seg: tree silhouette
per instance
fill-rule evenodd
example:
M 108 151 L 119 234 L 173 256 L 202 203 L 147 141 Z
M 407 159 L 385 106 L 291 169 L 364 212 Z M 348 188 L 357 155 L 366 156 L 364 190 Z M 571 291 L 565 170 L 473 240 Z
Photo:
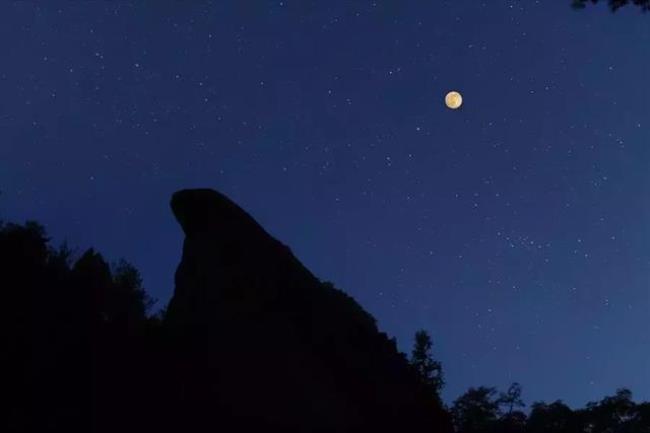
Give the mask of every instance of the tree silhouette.
M 500 433 L 526 433 L 527 418 L 526 414 L 521 411 L 517 410 L 513 410 L 513 411 L 502 415 L 497 422 L 497 426 L 496 430 Z
M 114 293 L 116 306 L 121 305 L 122 309 L 116 313 L 121 321 L 132 323 L 144 322 L 147 314 L 155 302 L 145 291 L 142 284 L 142 279 L 139 272 L 133 265 L 122 259 L 112 268 Z
M 526 426 L 526 433 L 650 433 L 650 408 L 648 403 L 636 404 L 632 399 L 632 393 L 626 389 L 620 389 L 612 396 L 608 396 L 597 402 L 591 402 L 584 408 L 573 411 L 559 400 L 551 404 L 540 402 L 534 403 Z
M 485 433 L 493 431 L 499 414 L 499 405 L 495 397 L 497 393 L 496 389 L 489 387 L 481 387 L 477 388 L 471 388 L 454 402 L 451 411 L 457 433 Z
M 433 359 L 432 352 L 432 341 L 428 333 L 424 330 L 418 330 L 415 335 L 414 345 L 411 356 L 411 365 L 413 365 L 422 381 L 435 395 L 439 397 L 441 391 L 444 386 L 444 380 L 441 363 Z
M 522 388 L 520 384 L 514 381 L 510 386 L 506 392 L 501 392 L 497 402 L 500 406 L 504 406 L 506 409 L 505 413 L 509 414 L 513 412 L 514 409 L 519 408 L 526 407 L 521 397 L 522 392 Z
M 632 417 L 628 422 L 628 431 L 632 432 L 645 433 L 650 433 L 650 403 L 645 403 L 637 404 Z
M 541 402 L 537 402 L 532 405 L 532 409 L 527 422 L 527 433 L 570 433 L 578 431 L 577 418 L 572 410 L 560 400 L 559 400 L 549 404 Z
M 502 433 L 521 433 L 525 431 L 527 419 L 526 415 L 518 409 L 526 406 L 521 398 L 522 390 L 520 383 L 514 382 L 510 386 L 506 392 L 501 392 L 496 402 L 500 408 L 504 408 L 498 422 L 498 431 Z
M 0 285 L 3 301 L 0 305 L 0 327 L 5 344 L 0 360 L 10 374 L 4 388 L 12 398 L 0 429 L 4 431 L 114 431 L 121 419 L 122 429 L 134 430 L 138 418 L 134 415 L 153 400 L 143 400 L 143 389 L 132 385 L 147 380 L 146 368 L 142 363 L 141 348 L 145 346 L 144 331 L 149 320 L 144 313 L 149 302 L 136 270 L 126 262 L 120 262 L 113 274 L 101 255 L 90 249 L 74 262 L 72 251 L 65 244 L 57 249 L 50 247 L 44 228 L 36 222 L 28 222 L 23 225 L 7 224 L 0 225 Z M 135 420 L 130 425 L 124 426 L 125 419 Z
M 632 394 L 630 390 L 626 389 L 619 389 L 614 396 L 607 396 L 599 402 L 592 402 L 587 405 L 586 412 L 588 419 L 588 427 L 591 433 L 608 433 L 610 432 L 621 433 L 629 431 L 630 424 L 630 420 L 634 419 L 637 409 L 635 404 L 632 400 Z
M 650 11 L 650 0 L 608 0 L 608 3 L 612 11 L 615 11 L 622 7 L 629 5 L 634 5 L 638 7 L 645 12 Z M 577 9 L 582 9 L 584 8 L 590 3 L 596 4 L 601 0 L 573 0 L 572 6 Z

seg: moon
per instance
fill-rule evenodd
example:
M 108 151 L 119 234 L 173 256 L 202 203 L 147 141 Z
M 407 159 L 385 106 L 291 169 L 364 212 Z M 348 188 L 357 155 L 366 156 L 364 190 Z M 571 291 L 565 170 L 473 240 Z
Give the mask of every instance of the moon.
M 445 97 L 445 103 L 447 107 L 453 110 L 460 108 L 463 102 L 463 99 L 460 93 L 456 91 L 450 91 Z

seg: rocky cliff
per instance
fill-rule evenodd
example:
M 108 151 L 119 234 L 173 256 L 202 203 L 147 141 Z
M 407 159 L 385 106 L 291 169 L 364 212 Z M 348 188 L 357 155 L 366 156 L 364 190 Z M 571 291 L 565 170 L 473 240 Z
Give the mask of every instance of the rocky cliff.
M 446 414 L 424 389 L 393 341 L 377 330 L 374 319 L 349 296 L 316 278 L 292 253 L 288 247 L 272 237 L 250 216 L 225 196 L 211 189 L 180 190 L 172 198 L 171 207 L 185 234 L 182 260 L 176 272 L 175 291 L 167 312 L 165 326 L 175 342 L 177 387 L 182 396 L 181 409 L 199 427 L 210 423 L 228 430 L 270 429 L 274 431 L 319 432 L 401 431 L 425 427 L 432 432 L 448 430 Z

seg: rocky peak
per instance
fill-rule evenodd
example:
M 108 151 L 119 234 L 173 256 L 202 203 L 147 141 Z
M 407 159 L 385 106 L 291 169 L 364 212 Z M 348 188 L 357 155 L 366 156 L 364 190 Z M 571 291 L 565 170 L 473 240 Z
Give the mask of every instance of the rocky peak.
M 330 284 L 321 282 L 295 258 L 289 248 L 269 235 L 251 216 L 222 194 L 205 189 L 179 191 L 172 196 L 171 207 L 185 234 L 182 259 L 176 273 L 176 287 L 166 315 L 166 328 L 186 345 L 180 353 L 191 353 L 192 368 L 181 375 L 185 387 L 210 387 L 197 394 L 201 399 L 190 404 L 190 408 L 205 401 L 218 401 L 218 411 L 241 420 L 256 419 L 264 425 L 274 426 L 289 431 L 393 431 L 413 425 L 432 424 L 443 413 L 434 400 L 424 395 L 417 379 L 403 355 L 398 353 L 394 343 L 377 330 L 374 319 L 353 299 Z M 202 358 L 203 368 L 193 362 Z M 447 425 L 442 423 L 439 431 L 444 431 Z

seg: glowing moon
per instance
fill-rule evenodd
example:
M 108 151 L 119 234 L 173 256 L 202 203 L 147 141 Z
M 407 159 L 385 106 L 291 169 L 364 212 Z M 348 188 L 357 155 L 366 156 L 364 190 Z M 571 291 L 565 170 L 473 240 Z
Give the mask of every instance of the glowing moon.
M 445 103 L 447 107 L 454 110 L 460 108 L 463 102 L 463 99 L 460 93 L 456 91 L 450 91 L 445 97 Z

